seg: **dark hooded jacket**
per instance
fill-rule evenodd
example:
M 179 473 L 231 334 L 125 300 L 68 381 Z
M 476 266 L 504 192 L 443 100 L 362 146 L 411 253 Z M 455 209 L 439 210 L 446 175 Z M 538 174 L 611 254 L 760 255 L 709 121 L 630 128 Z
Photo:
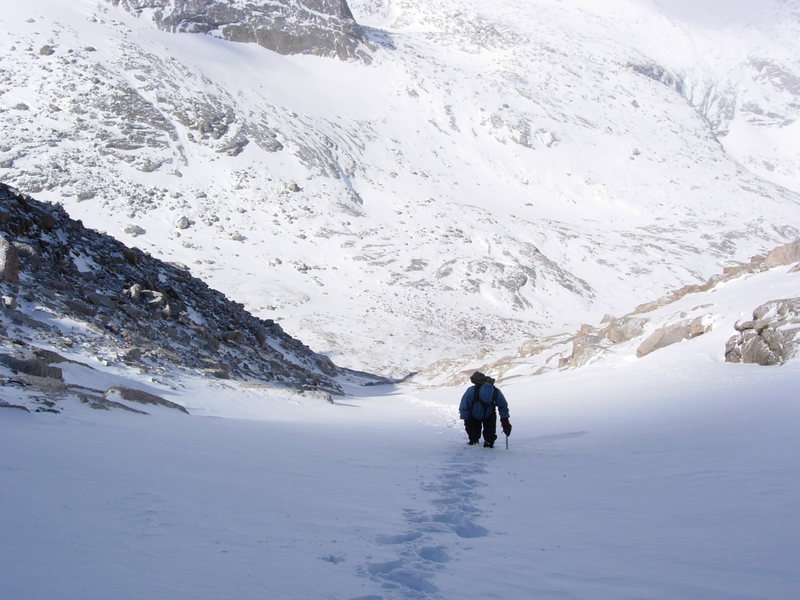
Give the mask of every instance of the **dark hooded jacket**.
M 501 418 L 509 419 L 509 414 L 508 403 L 500 390 L 490 383 L 484 383 L 478 386 L 472 386 L 466 390 L 462 397 L 459 408 L 461 420 L 471 418 L 482 421 L 488 417 L 495 413 L 495 405 Z M 479 389 L 478 397 L 476 400 L 475 393 L 476 388 Z

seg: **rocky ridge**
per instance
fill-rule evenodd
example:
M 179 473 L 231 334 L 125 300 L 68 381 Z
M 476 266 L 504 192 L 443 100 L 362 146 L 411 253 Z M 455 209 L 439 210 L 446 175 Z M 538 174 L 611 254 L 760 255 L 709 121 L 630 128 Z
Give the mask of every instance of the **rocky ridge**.
M 772 269 L 794 265 L 786 275 L 790 277 L 800 277 L 800 240 L 779 246 L 766 254 L 752 257 L 748 263 L 730 267 L 702 284 L 684 286 L 657 300 L 640 305 L 630 313 L 621 317 L 605 316 L 599 326 L 584 324 L 577 332 L 560 334 L 526 342 L 519 347 L 515 355 L 495 357 L 486 348 L 471 358 L 468 368 L 464 368 L 464 361 L 439 361 L 414 377 L 421 384 L 453 385 L 462 384 L 475 369 L 501 377 L 520 374 L 543 374 L 554 370 L 575 369 L 596 362 L 625 345 L 635 357 L 640 358 L 666 347 L 704 335 L 716 326 L 711 303 L 698 303 L 689 310 L 682 310 L 664 315 L 659 312 L 692 297 L 703 298 L 705 293 L 713 293 L 718 286 L 745 276 L 764 273 Z M 770 300 L 754 310 L 752 319 L 739 321 L 733 326 L 737 332 L 720 351 L 727 362 L 760 364 L 765 366 L 782 364 L 800 354 L 800 298 Z
M 69 218 L 61 206 L 43 203 L 0 183 L 0 289 L 3 301 L 0 310 L 0 365 L 29 376 L 28 385 L 66 391 L 58 364 L 70 362 L 59 353 L 76 353 L 164 378 L 181 371 L 221 379 L 230 378 L 291 388 L 337 394 L 342 392 L 337 379 L 348 374 L 283 331 L 274 321 L 259 319 L 192 275 L 183 264 L 167 264 Z M 154 399 L 107 390 L 103 393 L 86 396 L 93 403 L 106 405 L 118 398 L 152 403 Z M 4 376 L 4 385 L 18 378 Z
M 148 14 L 160 28 L 166 31 L 209 34 L 231 41 L 256 44 L 281 54 L 311 54 L 321 56 L 333 56 L 343 59 L 369 60 L 366 35 L 355 20 L 345 0 L 285 0 L 254 2 L 244 2 L 239 0 L 108 0 L 111 4 L 121 7 L 138 16 Z

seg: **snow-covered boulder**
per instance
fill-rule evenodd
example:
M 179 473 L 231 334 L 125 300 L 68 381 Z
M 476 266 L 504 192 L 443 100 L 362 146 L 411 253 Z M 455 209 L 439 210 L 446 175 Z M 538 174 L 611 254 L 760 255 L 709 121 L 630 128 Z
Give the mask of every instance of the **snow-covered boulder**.
M 642 334 L 647 323 L 647 319 L 634 317 L 624 317 L 612 320 L 608 324 L 601 332 L 606 337 L 613 343 L 620 343 L 628 341 Z
M 654 351 L 685 340 L 691 339 L 708 332 L 710 329 L 710 324 L 702 316 L 697 318 L 685 320 L 662 327 L 653 332 L 638 348 L 636 352 L 637 357 L 642 357 Z
M 753 363 L 766 366 L 782 364 L 797 354 L 800 343 L 800 297 L 770 301 L 754 309 L 752 320 L 737 323 L 735 327 L 739 333 L 729 339 L 726 345 L 726 362 Z

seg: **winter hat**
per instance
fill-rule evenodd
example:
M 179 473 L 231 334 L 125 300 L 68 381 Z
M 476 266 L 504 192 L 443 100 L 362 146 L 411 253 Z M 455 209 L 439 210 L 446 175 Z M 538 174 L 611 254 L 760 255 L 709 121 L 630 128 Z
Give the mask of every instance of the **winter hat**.
M 487 376 L 480 372 L 476 371 L 471 375 L 470 380 L 473 384 L 477 385 L 481 385 L 487 381 Z

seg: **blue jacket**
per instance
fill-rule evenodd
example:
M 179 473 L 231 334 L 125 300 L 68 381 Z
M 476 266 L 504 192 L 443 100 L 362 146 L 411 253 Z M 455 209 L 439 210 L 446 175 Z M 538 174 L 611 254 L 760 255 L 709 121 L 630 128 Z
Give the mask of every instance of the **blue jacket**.
M 461 419 L 473 418 L 481 421 L 495 413 L 495 404 L 497 407 L 501 418 L 509 418 L 509 413 L 508 404 L 502 392 L 491 384 L 485 383 L 480 386 L 479 397 L 479 401 L 475 400 L 475 385 L 468 388 L 462 397 L 459 409 Z

